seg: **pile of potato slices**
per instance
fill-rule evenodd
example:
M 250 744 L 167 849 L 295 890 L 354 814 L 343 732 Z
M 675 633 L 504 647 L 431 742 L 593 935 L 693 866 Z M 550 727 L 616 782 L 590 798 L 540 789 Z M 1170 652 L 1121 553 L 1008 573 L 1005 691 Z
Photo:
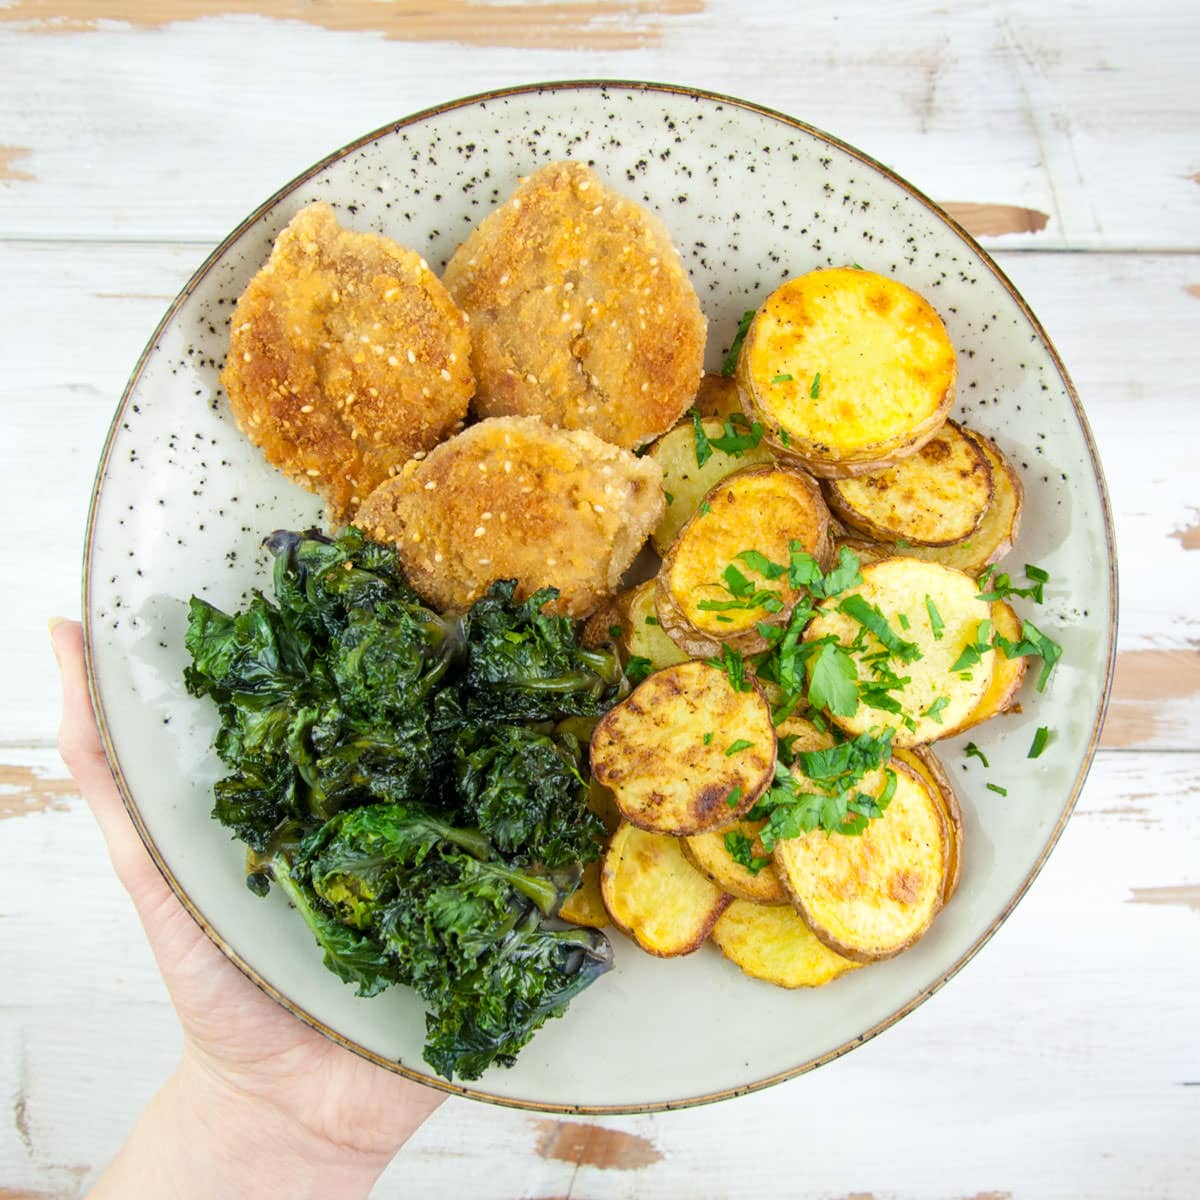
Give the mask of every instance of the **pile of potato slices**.
M 615 596 L 584 627 L 587 641 L 616 643 L 637 688 L 596 727 L 591 744 L 592 800 L 611 830 L 606 856 L 562 913 L 567 919 L 598 926 L 610 921 L 651 955 L 691 954 L 709 939 L 748 975 L 788 988 L 820 986 L 861 965 L 892 957 L 917 942 L 955 892 L 964 856 L 960 803 L 930 744 L 984 722 L 1013 705 L 1035 639 L 1049 671 L 1059 650 L 1023 620 L 987 580 L 1017 539 L 1023 494 L 1015 467 L 993 441 L 947 418 L 954 398 L 955 354 L 945 327 L 925 300 L 895 280 L 855 268 L 814 271 L 784 284 L 744 320 L 722 376 L 706 375 L 691 413 L 647 451 L 662 469 L 668 509 L 651 537 L 661 561 L 656 576 Z

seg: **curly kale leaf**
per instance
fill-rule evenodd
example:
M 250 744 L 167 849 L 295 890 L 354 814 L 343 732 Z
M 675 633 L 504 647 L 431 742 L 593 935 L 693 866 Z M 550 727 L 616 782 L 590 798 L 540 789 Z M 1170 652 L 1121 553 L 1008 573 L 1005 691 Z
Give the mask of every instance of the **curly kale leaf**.
M 455 777 L 459 802 L 467 820 L 481 829 L 504 855 L 525 862 L 535 861 L 549 867 L 589 862 L 599 856 L 604 824 L 587 807 L 587 784 L 582 772 L 583 751 L 575 738 L 565 734 L 551 735 L 523 725 L 503 724 L 462 736 L 456 746 Z
M 605 650 L 589 650 L 579 645 L 572 620 L 545 613 L 542 608 L 559 594 L 552 588 L 540 589 L 523 602 L 514 601 L 515 580 L 494 582 L 486 595 L 474 604 L 464 619 L 467 657 L 465 676 L 468 711 L 496 721 L 543 721 L 564 717 L 601 715 L 621 697 L 627 685 L 614 652 Z
M 478 832 L 451 826 L 420 806 L 373 805 L 336 816 L 303 844 L 293 875 L 310 885 L 318 912 L 378 946 L 400 981 L 413 987 L 429 1006 L 426 1060 L 448 1078 L 474 1079 L 494 1061 L 507 1065 L 549 1016 L 561 1015 L 568 1001 L 607 968 L 612 956 L 606 939 L 595 931 L 562 927 L 549 917 L 564 896 L 553 875 L 507 866 Z

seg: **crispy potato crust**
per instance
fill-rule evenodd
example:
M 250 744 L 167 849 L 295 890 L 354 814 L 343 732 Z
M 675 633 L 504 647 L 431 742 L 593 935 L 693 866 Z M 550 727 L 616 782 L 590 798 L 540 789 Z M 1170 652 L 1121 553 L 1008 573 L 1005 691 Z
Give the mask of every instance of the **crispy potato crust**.
M 736 898 L 723 912 L 712 929 L 711 937 L 723 954 L 749 976 L 786 988 L 818 987 L 861 965 L 836 953 L 818 939 L 791 906 L 767 906 Z
M 941 904 L 948 903 L 958 886 L 961 877 L 963 845 L 963 828 L 961 806 L 944 767 L 929 747 L 918 747 L 910 749 L 897 749 L 893 756 L 908 767 L 921 778 L 941 805 L 947 833 L 946 867 Z
M 1009 659 L 1003 653 L 993 653 L 994 667 L 991 682 L 976 706 L 960 723 L 943 736 L 960 733 L 995 716 L 1011 707 L 1024 678 L 1028 662 L 1026 658 Z M 1013 642 L 1021 638 L 1021 621 L 1010 605 L 1003 601 L 993 601 L 991 611 L 995 631 Z
M 702 376 L 706 323 L 693 287 L 660 219 L 607 187 L 586 165 L 559 161 L 525 177 L 512 197 L 484 220 L 455 253 L 442 276 L 450 293 L 469 315 L 478 388 L 473 407 L 480 416 L 538 415 L 554 426 L 588 430 L 626 449 L 640 446 L 672 427 L 695 397 Z
M 600 882 L 601 862 L 597 861 L 585 865 L 580 885 L 562 905 L 558 915 L 572 924 L 600 929 L 609 924 L 609 916 L 603 900 Z
M 733 473 L 752 466 L 773 463 L 773 457 L 764 443 L 736 455 L 714 448 L 703 466 L 698 465 L 694 427 L 688 420 L 666 434 L 653 445 L 648 455 L 662 467 L 664 494 L 670 498 L 662 520 L 652 534 L 652 542 L 660 555 L 665 555 L 682 527 L 694 514 L 710 489 Z M 710 438 L 720 438 L 725 429 L 721 418 L 707 418 L 702 421 L 703 432 Z
M 996 653 L 988 649 L 969 671 L 951 671 L 967 644 L 974 642 L 980 623 L 991 618 L 990 604 L 978 598 L 978 582 L 961 571 L 905 557 L 891 557 L 862 567 L 863 583 L 823 603 L 804 633 L 806 641 L 834 634 L 842 646 L 851 646 L 864 627 L 840 609 L 850 595 L 858 595 L 879 610 L 897 636 L 916 645 L 922 657 L 908 664 L 892 658 L 891 668 L 910 681 L 892 694 L 904 711 L 895 714 L 861 704 L 852 716 L 833 715 L 833 720 L 851 736 L 879 726 L 893 728 L 895 747 L 920 745 L 948 735 L 976 706 L 990 684 Z M 861 680 L 872 678 L 872 665 L 864 660 L 883 649 L 873 634 L 866 635 L 862 648 L 853 653 Z M 941 638 L 935 638 L 926 600 L 935 607 L 944 625 Z M 911 627 L 903 631 L 898 616 L 904 613 Z M 905 715 L 915 723 L 915 729 L 904 725 Z
M 280 234 L 268 262 L 248 284 L 232 314 L 229 353 L 221 378 L 239 428 L 288 478 L 325 498 L 333 524 L 344 524 L 370 492 L 414 454 L 431 449 L 464 420 L 474 388 L 467 323 L 441 283 L 418 254 L 380 235 L 342 229 L 329 205 L 318 203 L 301 210 Z
M 941 319 L 925 299 L 897 281 L 868 271 L 837 268 L 814 271 L 783 283 L 759 309 L 749 329 L 739 358 L 737 377 L 748 414 L 761 421 L 778 452 L 803 462 L 812 473 L 829 478 L 880 470 L 919 450 L 937 431 L 953 403 L 956 377 L 956 354 Z
M 680 532 L 660 567 L 656 593 L 658 617 L 669 636 L 687 652 L 697 656 L 718 654 L 724 642 L 744 653 L 755 653 L 769 645 L 758 624 L 784 625 L 803 591 L 790 587 L 786 574 L 772 581 L 735 556 L 744 551 L 757 551 L 779 566 L 789 564 L 791 543 L 796 540 L 824 566 L 828 565 L 830 546 L 828 512 L 815 481 L 799 470 L 776 465 L 747 468 L 723 480 L 706 495 L 707 510 L 698 509 Z M 701 607 L 705 602 L 726 603 L 733 599 L 723 583 L 724 573 L 731 564 L 758 589 L 772 592 L 783 605 L 774 614 L 761 606 L 713 611 Z
M 742 411 L 736 380 L 732 377 L 710 373 L 705 373 L 702 378 L 693 405 L 703 418 L 714 417 L 724 419 Z
M 621 577 L 662 515 L 661 473 L 655 463 L 614 447 L 585 431 L 554 431 L 535 417 L 480 421 L 432 451 L 424 460 L 407 463 L 400 474 L 377 489 L 362 506 L 354 522 L 374 538 L 395 543 L 413 588 L 438 610 L 465 609 L 497 579 L 517 578 L 521 598 L 544 586 L 557 586 L 561 594 L 553 609 L 574 617 L 586 616 L 618 588 Z
M 915 454 L 890 469 L 849 478 L 825 481 L 822 489 L 831 512 L 846 526 L 880 542 L 898 542 L 945 547 L 973 536 L 991 503 L 993 487 L 989 463 L 980 445 L 953 422 L 949 421 Z
M 745 691 L 735 691 L 726 673 L 704 662 L 688 662 L 654 673 L 601 719 L 591 739 L 592 773 L 599 783 L 612 789 L 624 818 L 643 829 L 684 837 L 722 826 L 749 810 L 772 779 L 777 741 L 768 703 L 756 684 Z M 726 753 L 737 742 L 749 742 L 747 747 Z
M 925 782 L 901 762 L 892 761 L 897 783 L 895 793 L 883 816 L 872 820 L 861 836 L 829 835 L 819 829 L 779 843 L 774 851 L 777 868 L 798 912 L 817 938 L 835 952 L 860 963 L 889 958 L 909 947 L 925 932 L 941 907 L 947 855 L 947 830 L 940 805 Z
M 679 838 L 648 832 L 627 823 L 619 827 L 603 860 L 601 887 L 604 903 L 615 926 L 650 953 L 663 958 L 693 953 L 704 941 L 731 900 L 684 859 Z

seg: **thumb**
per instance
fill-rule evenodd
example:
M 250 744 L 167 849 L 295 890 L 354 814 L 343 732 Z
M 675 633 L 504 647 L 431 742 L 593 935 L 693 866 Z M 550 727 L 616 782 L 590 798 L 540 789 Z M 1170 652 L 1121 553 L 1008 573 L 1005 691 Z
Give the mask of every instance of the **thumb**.
M 78 622 L 56 618 L 50 621 L 50 639 L 60 672 L 63 691 L 63 706 L 58 740 L 60 753 L 103 834 L 116 873 L 140 910 L 159 901 L 167 888 L 125 810 L 102 743 L 92 707 L 85 674 L 82 629 Z

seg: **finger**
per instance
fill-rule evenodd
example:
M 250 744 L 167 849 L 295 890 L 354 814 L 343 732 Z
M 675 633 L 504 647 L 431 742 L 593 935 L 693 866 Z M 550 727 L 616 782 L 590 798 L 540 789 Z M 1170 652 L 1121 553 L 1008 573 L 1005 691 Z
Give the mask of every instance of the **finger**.
M 58 620 L 50 625 L 51 642 L 59 666 L 63 690 L 63 708 L 59 734 L 60 753 L 68 769 L 76 781 L 104 836 L 116 873 L 139 907 L 144 903 L 157 902 L 163 882 L 129 818 L 112 775 L 96 723 L 85 676 L 82 632 L 79 622 Z

